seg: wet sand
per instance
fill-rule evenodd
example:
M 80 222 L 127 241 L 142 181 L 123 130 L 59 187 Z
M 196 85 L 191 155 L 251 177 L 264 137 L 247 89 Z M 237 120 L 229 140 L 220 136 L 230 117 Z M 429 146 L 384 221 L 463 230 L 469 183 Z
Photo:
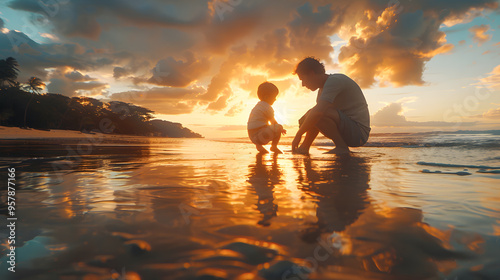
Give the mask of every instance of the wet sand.
M 449 148 L 395 148 L 373 147 L 357 148 L 349 158 L 324 155 L 322 148 L 314 147 L 310 156 L 293 155 L 289 153 L 257 155 L 253 146 L 244 141 L 216 141 L 201 139 L 157 139 L 151 138 L 122 143 L 93 142 L 53 145 L 39 140 L 0 143 L 0 168 L 15 167 L 18 186 L 16 194 L 18 223 L 16 279 L 453 279 L 496 279 L 500 274 L 500 203 L 499 175 L 470 169 L 470 176 L 422 173 L 423 167 L 416 162 L 447 162 L 475 164 L 479 159 L 492 158 L 485 164 L 496 165 L 499 150 L 489 150 L 480 158 L 477 151 Z M 8 276 L 3 256 L 0 272 L 1 279 Z M 441 168 L 442 171 L 456 171 L 456 168 Z M 6 194 L 2 188 L 2 202 Z

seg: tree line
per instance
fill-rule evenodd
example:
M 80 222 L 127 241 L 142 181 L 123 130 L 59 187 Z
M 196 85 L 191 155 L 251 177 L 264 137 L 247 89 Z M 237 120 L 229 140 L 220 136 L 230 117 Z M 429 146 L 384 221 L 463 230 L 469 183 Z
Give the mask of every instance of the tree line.
M 118 101 L 103 102 L 97 99 L 83 96 L 77 97 L 70 97 L 56 93 L 41 93 L 45 86 L 42 80 L 36 77 L 31 77 L 26 83 L 22 83 L 17 80 L 19 72 L 19 66 L 15 58 L 0 59 L 0 125 L 5 126 L 40 129 L 45 130 L 56 129 L 73 130 L 85 132 L 99 131 L 100 122 L 104 119 L 109 120 L 112 124 L 113 129 L 112 133 L 132 135 L 173 137 L 191 137 L 198 138 L 202 136 L 184 127 L 180 124 L 161 120 L 153 120 L 153 111 L 146 108 L 129 103 Z

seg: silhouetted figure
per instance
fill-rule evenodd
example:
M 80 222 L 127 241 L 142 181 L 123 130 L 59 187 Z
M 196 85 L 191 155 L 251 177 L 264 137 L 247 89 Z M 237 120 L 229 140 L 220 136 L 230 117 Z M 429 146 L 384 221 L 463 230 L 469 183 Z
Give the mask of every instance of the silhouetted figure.
M 301 189 L 317 199 L 317 211 L 316 209 L 317 222 L 303 232 L 301 236 L 304 241 L 310 243 L 316 242 L 318 237 L 323 233 L 341 232 L 349 225 L 356 221 L 365 208 L 369 205 L 367 191 L 369 188 L 369 177 L 370 167 L 364 158 L 355 156 L 338 158 L 325 166 L 320 168 L 314 167 L 310 158 L 303 158 L 303 167 L 296 163 L 297 170 L 303 169 L 306 173 L 298 179 L 304 184 L 308 186 Z
M 280 183 L 280 179 L 282 174 L 278 167 L 277 160 L 277 154 L 273 155 L 272 165 L 267 165 L 263 158 L 265 156 L 261 153 L 258 153 L 256 157 L 256 161 L 255 165 L 249 165 L 250 173 L 248 177 L 248 182 L 250 183 L 258 197 L 258 200 L 256 205 L 259 212 L 263 215 L 262 219 L 257 223 L 266 226 L 270 225 L 269 220 L 277 215 L 278 205 L 274 203 L 274 186 Z
M 282 125 L 278 124 L 274 116 L 274 111 L 271 106 L 273 105 L 279 92 L 278 88 L 274 84 L 267 82 L 263 82 L 258 88 L 257 94 L 260 100 L 251 111 L 247 125 L 248 134 L 251 141 L 255 144 L 258 151 L 262 153 L 267 153 L 268 151 L 262 146 L 272 141 L 271 151 L 278 153 L 282 153 L 277 146 L 282 133 L 284 135 L 286 132 Z
M 370 117 L 367 104 L 363 93 L 358 85 L 350 78 L 343 74 L 326 74 L 324 65 L 314 58 L 308 57 L 301 61 L 297 66 L 295 72 L 301 81 L 303 86 L 313 91 L 319 90 L 316 101 L 316 105 L 307 112 L 299 121 L 300 127 L 292 143 L 292 152 L 300 154 L 308 154 L 311 145 L 320 131 L 325 136 L 333 140 L 336 148 L 326 153 L 341 154 L 345 154 L 349 153 L 349 147 L 358 147 L 364 145 L 368 139 L 370 130 Z M 299 147 L 302 137 L 307 132 L 304 142 Z

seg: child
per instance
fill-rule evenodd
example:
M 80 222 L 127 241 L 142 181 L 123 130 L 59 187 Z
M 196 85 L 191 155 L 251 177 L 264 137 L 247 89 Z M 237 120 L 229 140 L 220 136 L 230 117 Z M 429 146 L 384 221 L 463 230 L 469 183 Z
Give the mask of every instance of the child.
M 286 131 L 282 125 L 278 124 L 274 117 L 274 109 L 271 107 L 276 100 L 276 98 L 279 92 L 278 88 L 273 84 L 269 82 L 263 82 L 258 88 L 257 94 L 260 100 L 252 110 L 247 124 L 248 134 L 251 141 L 255 144 L 258 151 L 262 153 L 269 153 L 263 146 L 270 141 L 272 141 L 271 151 L 278 153 L 282 153 L 277 146 L 281 136 L 280 134 L 285 135 Z

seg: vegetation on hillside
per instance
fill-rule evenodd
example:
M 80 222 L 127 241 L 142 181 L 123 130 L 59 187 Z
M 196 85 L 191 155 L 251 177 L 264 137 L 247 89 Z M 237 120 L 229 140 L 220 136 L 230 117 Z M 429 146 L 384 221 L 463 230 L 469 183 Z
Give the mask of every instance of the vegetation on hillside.
M 32 77 L 24 84 L 17 81 L 19 71 L 17 62 L 14 58 L 0 59 L 0 125 L 40 129 L 57 129 L 74 130 L 88 132 L 95 131 L 120 134 L 154 136 L 177 137 L 203 137 L 199 134 L 195 133 L 179 124 L 160 120 L 152 120 L 154 112 L 146 108 L 119 101 L 103 102 L 97 99 L 88 97 L 70 97 L 56 93 L 41 93 L 46 86 L 38 77 Z

